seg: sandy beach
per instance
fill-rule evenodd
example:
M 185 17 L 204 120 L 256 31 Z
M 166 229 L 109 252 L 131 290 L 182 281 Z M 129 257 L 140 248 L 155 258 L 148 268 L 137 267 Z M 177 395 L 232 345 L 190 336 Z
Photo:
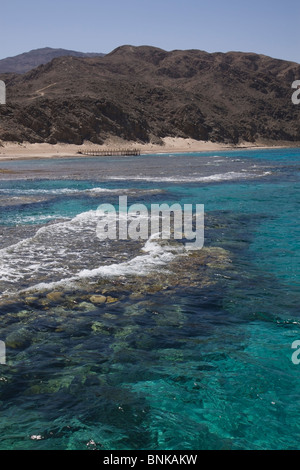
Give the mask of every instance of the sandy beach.
M 0 142 L 0 161 L 16 159 L 58 158 L 64 158 L 77 156 L 82 158 L 86 157 L 82 153 L 87 150 L 94 150 L 98 149 L 105 150 L 109 150 L 121 148 L 124 149 L 140 149 L 142 154 L 151 153 L 163 153 L 200 152 L 242 149 L 251 148 L 273 148 L 294 147 L 299 146 L 299 143 L 285 142 L 276 142 L 276 146 L 271 142 L 257 142 L 252 144 L 248 142 L 244 142 L 237 145 L 219 143 L 207 141 L 199 141 L 191 139 L 187 139 L 171 137 L 162 138 L 163 145 L 149 143 L 147 144 L 142 144 L 135 142 L 131 142 L 116 138 L 112 138 L 108 140 L 102 145 L 94 144 L 90 142 L 86 142 L 82 145 L 68 144 L 59 143 L 54 145 L 45 143 L 34 143 Z

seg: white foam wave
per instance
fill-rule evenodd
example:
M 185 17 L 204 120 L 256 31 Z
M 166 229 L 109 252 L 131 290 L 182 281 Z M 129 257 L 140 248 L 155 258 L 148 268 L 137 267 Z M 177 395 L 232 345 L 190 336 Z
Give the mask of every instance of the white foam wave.
M 162 245 L 154 240 L 155 235 L 147 241 L 141 253 L 135 256 L 140 245 L 132 244 L 132 259 L 120 262 L 114 262 L 116 254 L 120 252 L 124 257 L 124 249 L 118 245 L 114 245 L 115 241 L 99 241 L 96 230 L 99 219 L 98 211 L 91 210 L 80 214 L 73 218 L 39 228 L 33 236 L 0 250 L 0 280 L 4 292 L 16 293 L 20 288 L 29 289 L 32 285 L 36 289 L 67 285 L 90 278 L 108 276 L 130 275 L 134 274 L 145 275 L 152 270 L 168 264 L 173 257 L 185 251 L 184 246 L 172 247 L 166 244 Z M 108 258 L 112 264 L 106 263 Z M 129 247 L 126 243 L 126 252 Z
M 95 188 L 84 190 L 85 193 L 90 193 L 94 194 L 103 193 L 113 193 L 123 191 L 125 190 L 117 189 L 110 189 L 98 187 Z
M 186 251 L 183 245 L 178 246 L 162 245 L 154 240 L 155 236 L 154 234 L 146 243 L 142 250 L 145 254 L 139 255 L 128 261 L 120 263 L 114 263 L 110 265 L 105 265 L 92 269 L 84 269 L 80 271 L 75 275 L 56 282 L 44 283 L 39 283 L 25 290 L 24 292 L 50 290 L 57 288 L 70 288 L 75 286 L 78 282 L 99 277 L 106 278 L 133 275 L 145 276 L 154 271 L 163 267 L 167 267 L 168 263 L 178 256 L 182 256 L 186 254 Z
M 53 214 L 54 215 L 46 215 L 38 214 L 40 215 L 30 216 L 24 216 L 20 215 L 16 216 L 15 217 L 10 219 L 10 222 L 17 224 L 23 224 L 21 225 L 27 224 L 34 223 L 32 224 L 44 223 L 55 220 L 60 219 L 64 219 L 68 220 L 68 218 Z
M 63 253 L 67 256 L 80 256 L 80 253 L 76 253 L 76 241 L 90 241 L 90 237 L 95 236 L 95 225 L 98 219 L 96 215 L 96 211 L 90 211 L 80 214 L 73 218 L 55 224 L 43 226 L 37 230 L 34 236 L 27 238 L 0 250 L 0 281 L 4 281 L 17 282 L 21 279 L 32 275 L 37 271 L 32 269 L 38 259 L 42 271 L 46 272 L 56 266 L 61 270 L 68 272 L 63 259 L 57 253 Z
M 77 195 L 77 194 L 94 196 L 100 194 L 104 194 L 111 193 L 115 194 L 140 193 L 138 192 L 157 193 L 162 191 L 159 189 L 148 189 L 148 190 L 128 188 L 119 188 L 111 189 L 100 187 L 96 187 L 94 188 L 86 189 L 82 190 L 78 189 L 63 188 L 57 189 L 32 189 L 28 190 L 22 189 L 0 189 L 0 195 L 8 195 L 12 198 L 23 197 L 34 196 L 47 196 L 70 195 Z M 119 179 L 123 179 L 121 176 Z M 124 178 L 125 180 L 128 178 Z
M 111 189 L 99 187 L 94 188 L 81 190 L 79 189 L 66 188 L 48 189 L 2 189 L 0 191 L 1 194 L 20 195 L 24 196 L 33 195 L 64 195 L 69 194 L 98 193 L 102 193 L 119 192 L 125 190 L 119 189 Z
M 245 172 L 229 172 L 223 173 L 210 175 L 206 176 L 171 176 L 173 177 L 165 176 L 158 176 L 160 177 L 152 176 L 144 176 L 140 175 L 134 176 L 113 176 L 108 179 L 115 180 L 132 180 L 143 181 L 166 182 L 176 182 L 180 183 L 189 182 L 214 182 L 243 179 L 260 176 L 264 176 L 253 173 Z

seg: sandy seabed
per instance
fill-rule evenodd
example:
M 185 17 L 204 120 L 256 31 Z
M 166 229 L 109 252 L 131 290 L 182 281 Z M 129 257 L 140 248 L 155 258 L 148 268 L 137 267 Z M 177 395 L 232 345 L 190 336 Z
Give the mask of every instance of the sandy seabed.
M 277 148 L 299 146 L 300 143 L 286 142 L 258 142 L 254 143 L 244 142 L 237 145 L 217 143 L 209 141 L 200 141 L 175 137 L 164 137 L 162 145 L 156 144 L 144 144 L 126 141 L 118 138 L 113 138 L 109 139 L 102 145 L 94 144 L 90 142 L 86 142 L 81 145 L 57 143 L 59 144 L 33 143 L 0 142 L 0 161 L 16 159 L 55 158 L 78 157 L 85 158 L 86 156 L 80 153 L 89 150 L 95 150 L 99 149 L 103 150 L 122 149 L 139 149 L 142 154 L 153 153 L 175 153 L 198 152 L 229 150 L 252 148 Z

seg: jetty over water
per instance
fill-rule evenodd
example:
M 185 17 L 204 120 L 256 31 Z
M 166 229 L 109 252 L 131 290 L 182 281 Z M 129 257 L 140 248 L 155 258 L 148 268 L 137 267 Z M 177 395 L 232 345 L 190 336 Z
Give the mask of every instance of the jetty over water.
M 80 154 L 92 156 L 137 156 L 141 154 L 141 153 L 140 149 L 105 149 L 107 150 L 101 149 L 86 149 L 88 150 L 84 150 L 78 151 L 78 154 Z

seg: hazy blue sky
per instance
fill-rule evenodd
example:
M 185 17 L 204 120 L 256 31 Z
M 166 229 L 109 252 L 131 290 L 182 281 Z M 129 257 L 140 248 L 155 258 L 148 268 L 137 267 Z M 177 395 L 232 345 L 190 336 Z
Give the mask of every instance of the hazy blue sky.
M 142 0 L 6 0 L 0 0 L 0 23 L 0 58 L 11 56 L 33 49 L 47 46 L 56 48 L 58 47 L 86 52 L 109 52 L 118 46 L 126 44 L 137 45 L 153 45 L 167 50 L 180 49 L 200 49 L 210 52 L 235 50 L 262 53 L 273 57 L 300 62 L 299 32 L 300 28 L 300 0 Z

